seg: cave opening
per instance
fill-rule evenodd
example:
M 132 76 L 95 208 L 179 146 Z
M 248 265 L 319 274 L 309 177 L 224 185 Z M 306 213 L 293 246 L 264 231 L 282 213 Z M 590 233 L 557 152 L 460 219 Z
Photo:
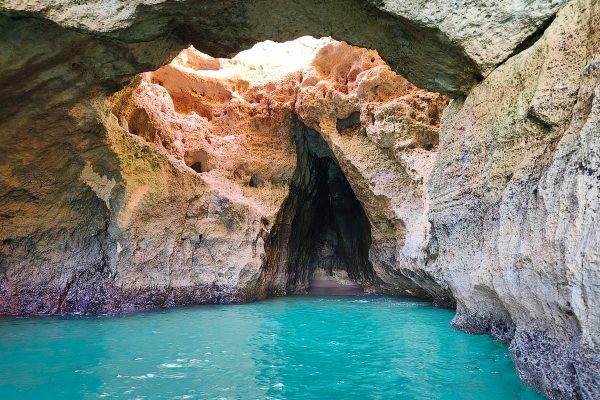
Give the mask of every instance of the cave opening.
M 360 294 L 375 282 L 376 276 L 369 258 L 369 251 L 371 244 L 371 226 L 362 206 L 330 148 L 321 135 L 294 117 L 294 131 L 297 153 L 297 165 L 290 184 L 290 191 L 278 219 L 272 235 L 272 250 L 286 256 L 278 258 L 287 279 L 285 285 L 287 293 L 304 294 Z
M 195 172 L 199 173 L 203 172 L 202 166 L 201 162 L 196 162 L 192 164 L 191 163 L 190 168 L 192 168 Z
M 204 266 L 232 269 L 239 298 L 258 298 L 289 294 L 357 294 L 377 291 L 421 296 L 424 292 L 404 265 L 417 257 L 424 235 L 424 186 L 438 147 L 439 118 L 448 101 L 447 96 L 422 90 L 394 72 L 374 50 L 360 48 L 329 38 L 302 37 L 286 43 L 261 42 L 229 59 L 216 59 L 190 46 L 158 70 L 144 73 L 131 85 L 111 97 L 112 111 L 120 129 L 117 134 L 128 133 L 166 157 L 176 172 L 169 181 L 195 191 L 186 206 L 184 237 L 203 235 L 205 244 L 192 257 L 191 266 L 201 259 Z M 222 258 L 215 257 L 207 243 L 219 243 Z M 147 189 L 130 189 L 133 200 Z M 223 285 L 230 285 L 234 278 L 222 279 Z M 176 193 L 168 184 L 163 193 Z

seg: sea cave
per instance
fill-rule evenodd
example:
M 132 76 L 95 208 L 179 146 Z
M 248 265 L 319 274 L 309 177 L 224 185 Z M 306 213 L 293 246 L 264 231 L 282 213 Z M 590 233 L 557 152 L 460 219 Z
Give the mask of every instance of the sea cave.
M 594 0 L 562 0 L 425 2 L 333 0 L 312 2 L 122 0 L 118 2 L 47 0 L 31 2 L 7 0 L 0 3 L 0 325 L 0 398 L 230 399 L 247 398 L 284 399 L 374 398 L 429 399 L 600 399 L 600 236 L 598 212 L 600 199 L 600 98 L 600 5 Z

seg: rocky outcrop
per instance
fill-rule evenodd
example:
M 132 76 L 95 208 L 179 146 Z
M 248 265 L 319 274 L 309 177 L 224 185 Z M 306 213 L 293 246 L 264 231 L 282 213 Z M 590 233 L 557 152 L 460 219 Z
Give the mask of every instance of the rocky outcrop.
M 306 37 L 293 42 L 260 44 L 232 59 L 214 59 L 191 48 L 183 51 L 172 63 L 144 76 L 109 101 L 122 131 L 141 139 L 153 148 L 166 154 L 171 163 L 195 177 L 206 192 L 193 192 L 209 211 L 188 210 L 182 237 L 201 237 L 202 243 L 181 258 L 170 259 L 170 275 L 180 276 L 180 269 L 203 272 L 195 277 L 186 273 L 180 281 L 166 283 L 167 288 L 192 285 L 227 287 L 254 292 L 254 296 L 306 292 L 313 276 L 329 277 L 340 282 L 356 282 L 372 290 L 425 295 L 451 302 L 451 295 L 439 296 L 444 290 L 413 267 L 424 258 L 428 232 L 425 186 L 437 147 L 437 131 L 441 114 L 448 101 L 445 96 L 420 90 L 392 71 L 376 53 L 331 40 Z M 164 206 L 153 207 L 147 186 L 138 185 L 140 174 L 137 170 L 129 176 L 126 169 L 121 173 L 124 178 L 125 202 L 117 223 L 122 236 L 117 271 L 126 270 L 156 255 L 134 249 L 148 247 L 148 240 L 168 243 L 172 221 L 163 217 Z M 124 281 L 144 281 L 146 285 L 162 282 L 157 278 L 141 280 L 132 275 Z M 220 254 L 216 259 L 206 258 L 205 252 Z M 181 200 L 175 199 L 174 207 L 181 207 Z M 222 208 L 221 203 L 230 205 L 231 211 Z M 415 283 L 414 275 L 426 284 Z M 149 245 L 160 250 L 165 246 Z M 181 192 L 174 187 L 168 191 Z
M 55 22 L 64 27 L 102 35 L 112 46 L 119 47 L 125 43 L 154 43 L 159 47 L 174 43 L 182 47 L 189 43 L 204 52 L 216 56 L 230 56 L 261 41 L 267 40 L 286 41 L 305 35 L 334 37 L 362 47 L 377 49 L 383 58 L 412 82 L 422 87 L 455 95 L 468 92 L 469 88 L 512 54 L 520 45 L 543 29 L 567 0 L 535 0 L 495 2 L 472 0 L 441 0 L 410 2 L 391 0 L 382 1 L 332 0 L 317 2 L 306 0 L 296 1 L 232 0 L 188 1 L 145 0 L 109 1 L 91 0 L 80 2 L 53 0 L 2 0 L 0 5 L 14 15 L 41 17 Z M 166 59 L 156 60 L 157 66 Z
M 1 0 L 0 111 L 0 311 L 4 314 L 117 311 L 192 303 L 243 301 L 273 294 L 305 291 L 314 271 L 358 282 L 368 289 L 426 296 L 441 304 L 456 305 L 455 327 L 471 332 L 486 333 L 506 342 L 523 379 L 553 398 L 599 398 L 598 228 L 598 93 L 599 5 L 595 0 L 496 2 L 466 0 L 416 2 L 335 0 L 323 2 L 160 1 L 84 2 Z M 334 37 L 356 45 L 376 49 L 392 68 L 386 66 L 377 53 L 328 40 L 312 42 L 281 60 L 298 59 L 300 64 L 288 67 L 269 65 L 262 47 L 228 61 L 188 51 L 166 66 L 188 44 L 215 56 L 229 56 L 264 39 L 289 40 L 305 34 Z M 393 71 L 398 70 L 413 83 L 454 97 L 447 109 L 445 97 L 415 87 Z M 307 245 L 302 227 L 313 224 L 320 229 Z M 349 213 L 359 216 L 352 226 L 340 224 Z M 348 272 L 348 258 L 358 260 L 359 269 Z M 301 205 L 308 220 L 293 222 Z
M 430 266 L 447 282 L 457 301 L 457 313 L 452 325 L 469 332 L 488 332 L 510 344 L 511 353 L 525 381 L 543 390 L 552 398 L 600 398 L 600 386 L 598 299 L 599 247 L 597 215 L 600 170 L 597 158 L 600 33 L 597 29 L 600 13 L 600 4 L 592 1 L 574 1 L 564 8 L 539 41 L 495 70 L 464 99 L 455 100 L 446 111 L 440 134 L 440 149 L 429 185 L 430 212 L 433 239 L 430 250 L 436 261 Z
M 426 215 L 429 201 L 424 186 L 428 179 L 438 146 L 437 125 L 448 100 L 445 96 L 420 90 L 382 64 L 372 67 L 374 52 L 357 58 L 358 49 L 349 49 L 344 45 L 323 49 L 313 63 L 314 70 L 306 74 L 305 82 L 318 81 L 316 85 L 305 85 L 300 90 L 296 104 L 298 116 L 324 138 L 348 179 L 370 222 L 372 239 L 370 257 L 378 277 L 395 291 L 400 292 L 408 288 L 409 293 L 427 292 L 440 303 L 452 303 L 451 295 L 416 267 L 426 260 L 425 246 L 428 240 L 429 226 Z
M 107 173 L 105 165 L 93 159 L 83 159 L 80 172 L 62 185 L 63 192 L 85 194 L 89 199 L 47 204 L 67 213 L 74 203 L 81 208 L 81 217 L 68 219 L 58 229 L 93 240 L 75 244 L 57 234 L 54 227 L 19 218 L 19 209 L 25 200 L 12 194 L 24 184 L 5 182 L 9 192 L 3 199 L 14 212 L 6 214 L 6 240 L 4 281 L 1 290 L 3 313 L 108 312 L 180 304 L 243 301 L 275 294 L 306 292 L 312 276 L 325 275 L 339 281 L 357 282 L 372 290 L 417 294 L 439 299 L 442 291 L 451 302 L 451 294 L 410 265 L 423 258 L 428 232 L 424 186 L 437 146 L 437 128 L 447 97 L 420 90 L 393 72 L 376 53 L 331 40 L 306 37 L 293 42 L 260 44 L 232 59 L 216 59 L 189 48 L 156 72 L 146 73 L 107 101 L 88 105 L 88 111 L 101 126 L 97 144 L 115 172 Z M 67 248 L 47 242 L 51 237 L 66 241 Z M 99 224 L 91 235 L 92 224 L 85 221 L 94 214 Z M 384 178 L 377 175 L 377 168 L 389 168 Z M 21 154 L 15 150 L 13 164 L 19 165 Z M 77 264 L 72 267 L 60 263 L 61 258 Z M 40 153 L 40 161 L 57 162 Z M 374 156 L 379 164 L 364 163 Z M 29 229 L 26 238 L 18 236 Z

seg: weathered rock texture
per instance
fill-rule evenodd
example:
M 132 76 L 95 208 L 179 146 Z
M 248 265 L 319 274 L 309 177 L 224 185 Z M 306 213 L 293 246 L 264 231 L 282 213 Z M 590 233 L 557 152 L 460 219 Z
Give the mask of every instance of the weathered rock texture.
M 138 251 L 139 247 L 163 251 L 165 247 L 155 243 L 169 243 L 171 225 L 181 229 L 176 240 L 193 239 L 189 249 L 180 254 L 181 244 L 173 246 L 168 282 L 163 279 L 164 272 L 153 262 L 150 269 L 159 275 L 141 282 L 142 286 L 162 282 L 168 289 L 193 285 L 227 287 L 254 292 L 250 296 L 305 292 L 313 276 L 360 283 L 371 289 L 433 296 L 444 291 L 425 275 L 421 286 L 410 278 L 420 274 L 413 266 L 423 259 L 429 226 L 426 217 L 425 182 L 431 168 L 438 142 L 437 131 L 441 115 L 448 101 L 445 96 L 420 90 L 390 70 L 377 53 L 328 39 L 303 38 L 289 43 L 262 43 L 232 59 L 214 59 L 191 48 L 183 51 L 173 62 L 143 77 L 111 99 L 112 111 L 122 130 L 139 138 L 168 157 L 172 164 L 198 181 L 194 201 L 173 198 L 170 207 L 186 208 L 185 223 L 164 218 L 164 206 L 154 207 L 147 182 L 140 184 L 140 171 L 122 168 L 126 198 L 117 222 L 121 237 L 117 272 L 151 261 L 157 256 L 151 251 Z M 165 186 L 174 193 L 189 194 L 166 181 Z M 117 150 L 120 160 L 129 155 Z M 137 281 L 131 275 L 124 282 Z
M 428 268 L 434 269 L 450 287 L 457 301 L 457 313 L 453 325 L 470 332 L 487 332 L 510 343 L 511 353 L 524 379 L 554 398 L 600 398 L 600 322 L 599 318 L 600 242 L 598 219 L 600 168 L 598 155 L 600 88 L 600 2 L 577 0 L 565 7 L 539 41 L 495 70 L 463 100 L 455 100 L 446 111 L 440 135 L 440 149 L 429 185 L 430 211 L 433 238 L 430 253 L 437 258 Z
M 433 90 L 456 94 L 467 92 L 470 87 L 513 53 L 518 46 L 546 25 L 568 0 L 509 0 L 497 2 L 470 0 L 422 0 L 409 2 L 394 0 L 330 0 L 315 2 L 310 0 L 288 1 L 244 0 L 175 1 L 169 0 L 91 0 L 83 1 L 61 0 L 1 0 L 0 5 L 17 15 L 38 16 L 54 21 L 62 26 L 86 32 L 100 33 L 114 44 L 153 42 L 160 46 L 168 42 L 183 45 L 190 43 L 204 52 L 217 56 L 230 56 L 261 41 L 268 40 L 286 41 L 305 35 L 330 36 L 367 48 L 376 48 L 387 61 L 415 84 Z
M 0 1 L 0 313 L 9 314 L 128 310 L 178 304 L 246 300 L 277 293 L 304 291 L 314 270 L 355 281 L 375 290 L 411 293 L 458 306 L 454 326 L 471 332 L 488 333 L 508 344 L 522 378 L 554 399 L 600 399 L 599 240 L 598 236 L 599 162 L 600 4 L 595 0 L 542 0 L 487 2 L 474 0 L 404 2 L 343 0 L 278 2 L 264 1 Z M 390 69 L 372 52 L 327 40 L 307 46 L 300 58 L 304 66 L 246 71 L 242 65 L 263 64 L 240 56 L 236 62 L 189 55 L 150 74 L 134 79 L 138 73 L 157 70 L 190 44 L 214 56 L 229 56 L 264 39 L 287 40 L 304 35 L 329 36 L 375 50 L 414 84 L 455 97 L 444 113 L 438 141 L 436 125 L 444 105 L 443 97 L 414 88 Z M 324 222 L 308 249 L 302 249 L 305 223 L 293 219 L 306 204 L 320 204 Z M 304 213 L 307 226 L 320 219 L 311 205 Z M 361 268 L 349 272 L 347 258 L 358 259 Z M 341 223 L 350 212 L 358 216 L 352 227 Z M 340 244 L 340 235 L 359 245 Z M 312 251 L 321 257 L 301 259 Z
M 38 180 L 48 194 L 62 177 L 57 171 L 50 182 L 35 177 L 30 185 L 19 181 L 24 175 L 11 169 L 32 157 L 62 169 L 69 160 L 63 153 L 24 152 L 7 142 L 4 229 L 2 312 L 8 314 L 62 312 L 108 312 L 180 304 L 250 300 L 274 294 L 305 292 L 315 274 L 340 281 L 359 283 L 370 289 L 426 295 L 439 301 L 441 292 L 451 302 L 451 295 L 413 266 L 423 259 L 428 230 L 424 184 L 434 159 L 440 117 L 448 98 L 421 90 L 390 70 L 377 53 L 332 40 L 307 37 L 294 42 L 260 44 L 232 59 L 214 59 L 189 47 L 168 65 L 142 76 L 106 101 L 75 107 L 69 111 L 76 122 L 85 111 L 98 123 L 96 143 L 98 158 L 84 157 L 74 162 L 73 171 L 54 195 L 66 198 L 47 201 L 35 186 Z M 65 142 L 45 139 L 35 143 L 64 146 Z M 377 169 L 389 169 L 384 177 L 377 176 Z M 23 209 L 40 203 L 44 209 Z

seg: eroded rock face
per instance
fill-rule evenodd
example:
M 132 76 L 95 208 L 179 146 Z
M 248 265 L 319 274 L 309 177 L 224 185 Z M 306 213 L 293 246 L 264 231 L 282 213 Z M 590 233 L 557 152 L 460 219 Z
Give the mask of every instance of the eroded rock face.
M 559 15 L 539 41 L 495 70 L 463 100 L 455 100 L 447 110 L 440 133 L 440 149 L 429 184 L 430 210 L 433 242 L 430 250 L 436 257 L 433 267 L 450 287 L 457 301 L 457 313 L 452 325 L 471 332 L 488 332 L 510 344 L 511 353 L 524 379 L 554 398 L 600 398 L 599 320 L 598 315 L 599 241 L 597 220 L 599 179 L 598 150 L 598 111 L 600 43 L 599 31 L 600 5 L 592 1 L 572 1 Z
M 522 378 L 554 398 L 599 398 L 598 349 L 598 154 L 598 2 L 593 0 L 504 2 L 448 1 L 359 3 L 353 0 L 318 2 L 180 2 L 144 1 L 112 2 L 4 1 L 0 18 L 0 250 L 0 313 L 6 314 L 115 311 L 204 302 L 241 301 L 306 287 L 304 282 L 290 286 L 285 253 L 269 252 L 269 246 L 291 234 L 274 235 L 275 227 L 293 226 L 282 211 L 293 186 L 298 132 L 311 132 L 321 138 L 330 152 L 321 156 L 337 163 L 370 224 L 368 260 L 377 278 L 363 280 L 379 290 L 406 291 L 458 306 L 454 326 L 472 332 L 487 332 L 508 343 Z M 148 74 L 105 103 L 106 98 L 130 84 L 137 73 L 156 70 L 190 43 L 214 56 L 228 56 L 263 39 L 290 40 L 304 34 L 333 37 L 375 49 L 414 83 L 456 97 L 443 115 L 439 140 L 435 129 L 444 105 L 436 96 L 407 85 L 378 59 L 372 62 L 367 51 L 354 49 L 354 56 L 339 53 L 309 54 L 316 61 L 299 74 L 278 74 L 276 89 L 247 76 L 248 88 L 223 81 L 201 96 L 178 96 L 178 89 L 213 84 L 207 73 L 198 81 L 157 82 Z M 215 73 L 223 61 L 193 56 L 180 63 Z M 227 79 L 238 80 L 233 61 Z
M 448 101 L 446 97 L 418 89 L 384 65 L 372 63 L 378 60 L 374 52 L 361 54 L 361 49 L 350 49 L 342 45 L 323 49 L 313 64 L 314 69 L 306 74 L 305 82 L 319 82 L 301 88 L 296 104 L 298 116 L 310 127 L 321 133 L 351 184 L 371 223 L 372 242 L 370 253 L 375 271 L 383 282 L 399 290 L 406 288 L 406 281 L 420 282 L 417 287 L 431 294 L 441 303 L 452 303 L 451 296 L 425 273 L 412 267 L 423 262 L 427 256 L 423 248 L 428 240 L 429 224 L 426 217 L 428 202 L 425 187 L 438 145 L 437 128 L 441 114 Z
M 3 0 L 0 5 L 20 15 L 42 16 L 65 27 L 96 33 L 128 43 L 153 42 L 159 43 L 172 42 L 181 46 L 190 43 L 207 53 L 220 56 L 229 56 L 258 42 L 270 39 L 280 41 L 291 40 L 303 35 L 329 36 L 368 48 L 376 48 L 385 59 L 405 76 L 419 86 L 455 95 L 467 93 L 470 87 L 511 55 L 519 45 L 547 25 L 567 0 L 536 0 L 491 2 L 478 0 L 376 1 L 343 0 L 313 1 L 215 0 L 199 2 L 195 1 L 135 0 L 119 1 L 89 0 L 81 2 L 54 0 L 33 1 Z M 157 61 L 158 65 L 167 59 Z
M 195 178 L 208 194 L 196 194 L 208 211 L 191 211 L 194 218 L 186 218 L 184 237 L 202 238 L 183 259 L 168 260 L 176 276 L 179 269 L 204 270 L 195 280 L 186 272 L 179 285 L 230 286 L 238 290 L 255 292 L 254 296 L 306 292 L 312 276 L 321 275 L 340 281 L 359 283 L 372 290 L 424 295 L 451 303 L 451 294 L 411 266 L 424 259 L 429 227 L 426 217 L 427 201 L 424 189 L 438 144 L 437 133 L 441 114 L 448 101 L 445 96 L 418 89 L 388 68 L 377 53 L 332 40 L 307 37 L 292 42 L 260 44 L 232 59 L 214 59 L 189 47 L 168 65 L 144 76 L 111 99 L 112 111 L 124 131 L 144 140 L 153 148 L 167 154 L 171 163 Z M 133 234 L 119 254 L 119 270 L 145 262 L 145 256 L 132 250 L 153 241 L 168 242 L 169 233 L 160 237 L 163 207 L 137 206 L 148 199 L 146 186 L 138 187 L 139 173 L 128 174 L 124 170 L 125 204 L 118 221 L 119 231 Z M 151 218 L 157 224 L 147 231 L 150 210 L 158 211 Z M 231 211 L 223 210 L 221 203 L 231 204 Z M 220 255 L 211 261 L 206 252 Z
M 437 130 L 447 97 L 418 89 L 390 69 L 376 53 L 332 40 L 306 37 L 294 42 L 260 44 L 232 59 L 216 59 L 189 48 L 164 67 L 141 76 L 107 101 L 74 107 L 69 111 L 85 127 L 98 123 L 95 158 L 88 154 L 72 163 L 74 175 L 55 196 L 71 193 L 88 196 L 89 200 L 43 200 L 22 188 L 29 185 L 7 180 L 3 260 L 2 312 L 8 314 L 62 312 L 109 312 L 179 304 L 243 301 L 275 294 L 306 292 L 312 276 L 328 276 L 340 282 L 359 283 L 370 290 L 421 295 L 451 304 L 451 293 L 411 265 L 424 258 L 429 226 L 426 219 L 427 200 L 424 189 L 437 146 Z M 40 203 L 64 215 L 78 205 L 80 215 L 68 218 L 21 210 L 22 202 Z M 43 154 L 43 145 L 57 140 L 40 140 L 40 160 L 56 164 L 55 154 Z M 24 162 L 19 150 L 14 148 L 8 168 Z M 46 190 L 50 193 L 61 175 L 57 172 Z M 82 235 L 77 243 L 61 235 Z M 57 217 L 65 227 L 52 226 Z M 383 177 L 377 174 L 383 167 L 389 170 Z M 61 257 L 76 265 L 60 264 Z M 20 179 L 9 170 L 6 177 Z

